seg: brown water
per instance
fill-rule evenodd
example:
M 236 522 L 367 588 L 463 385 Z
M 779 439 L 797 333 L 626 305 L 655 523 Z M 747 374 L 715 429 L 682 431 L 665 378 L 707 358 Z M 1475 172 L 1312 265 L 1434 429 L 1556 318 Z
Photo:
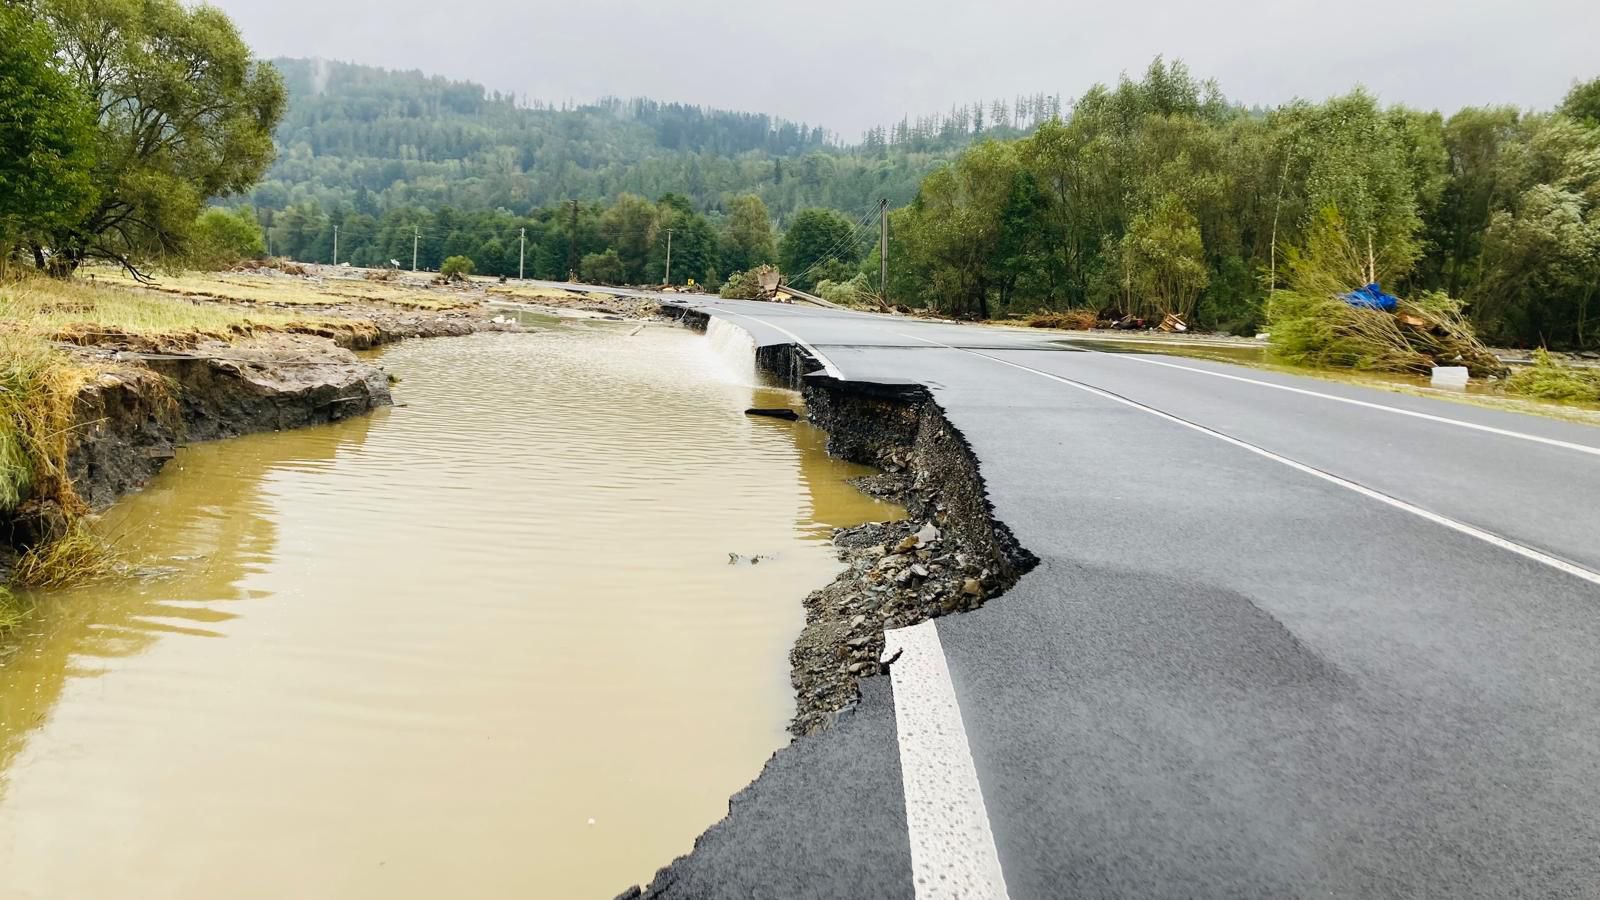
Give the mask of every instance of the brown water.
M 42 609 L 0 665 L 0 897 L 15 898 L 275 898 L 608 897 L 683 852 L 781 743 L 792 705 L 786 653 L 802 622 L 801 597 L 839 570 L 826 541 L 829 528 L 897 514 L 843 483 L 861 470 L 825 457 L 817 430 L 741 414 L 745 406 L 794 403 L 793 394 L 751 386 L 749 370 L 725 364 L 708 339 L 666 327 L 570 325 L 533 335 L 492 335 L 406 343 L 384 355 L 407 407 L 332 426 L 187 448 L 147 491 L 123 501 L 105 521 L 138 557 L 173 572 L 41 598 Z M 758 564 L 729 564 L 729 553 L 772 555 Z

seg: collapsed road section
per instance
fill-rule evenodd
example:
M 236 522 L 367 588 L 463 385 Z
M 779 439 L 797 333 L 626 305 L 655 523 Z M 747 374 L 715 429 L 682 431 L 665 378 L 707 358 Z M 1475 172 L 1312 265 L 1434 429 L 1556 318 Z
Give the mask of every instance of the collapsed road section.
M 959 851 L 992 837 L 993 854 L 970 853 L 964 882 L 1010 896 L 1512 896 L 1534 885 L 1553 895 L 1586 896 L 1599 878 L 1600 821 L 1582 812 L 1600 803 L 1600 666 L 1591 650 L 1600 640 L 1600 509 L 1575 499 L 1600 493 L 1600 439 L 1591 427 L 1215 364 L 1077 351 L 1021 331 L 706 298 L 698 311 L 746 326 L 764 347 L 793 343 L 855 379 L 912 397 L 920 385 L 981 467 L 986 498 L 1017 542 L 1039 558 L 995 603 L 915 627 L 932 659 L 914 699 L 948 715 L 902 719 L 904 666 L 859 681 L 860 701 L 833 725 L 795 740 L 731 806 L 731 814 L 641 893 L 657 897 L 932 896 L 955 852 L 930 856 L 911 809 L 967 807 L 945 821 L 981 825 L 940 846 Z M 920 777 L 931 746 L 967 759 L 944 782 Z M 812 391 L 820 421 L 830 400 Z

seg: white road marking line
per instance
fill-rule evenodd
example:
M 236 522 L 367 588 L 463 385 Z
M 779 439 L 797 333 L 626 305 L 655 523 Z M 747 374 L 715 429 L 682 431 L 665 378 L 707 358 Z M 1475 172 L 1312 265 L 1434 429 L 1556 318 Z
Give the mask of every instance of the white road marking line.
M 1080 348 L 1089 352 L 1146 364 L 1171 368 L 1270 388 L 1373 409 L 1435 422 L 1553 446 L 1593 455 L 1600 456 L 1600 447 L 1586 445 L 1435 415 L 1337 395 L 1169 362 L 1124 354 L 1108 353 L 1090 348 Z
M 1296 461 L 1242 440 L 1107 391 L 1060 376 L 1038 370 L 979 352 L 920 338 L 915 339 L 970 354 L 1064 384 L 1136 409 L 1212 437 L 1312 476 L 1352 491 L 1591 583 L 1600 585 L 1599 573 L 1477 527 L 1428 510 L 1352 481 Z
M 761 318 L 740 313 L 720 307 L 714 307 L 720 312 L 761 323 L 778 331 L 794 341 L 822 364 L 824 371 L 828 376 L 840 380 L 844 380 L 844 376 L 828 357 L 821 353 L 817 348 L 787 329 Z
M 1008 894 L 948 666 L 933 620 L 885 632 L 884 660 L 894 659 L 891 673 L 915 897 L 919 900 L 1006 900 Z

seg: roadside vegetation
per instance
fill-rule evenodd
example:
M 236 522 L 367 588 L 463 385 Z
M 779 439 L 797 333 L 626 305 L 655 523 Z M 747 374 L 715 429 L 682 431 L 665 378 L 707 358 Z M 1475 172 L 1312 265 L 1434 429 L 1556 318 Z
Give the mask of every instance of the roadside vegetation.
M 1070 118 L 1045 123 L 1024 140 L 982 142 L 924 180 L 916 200 L 894 213 L 889 295 L 900 303 L 925 304 L 953 316 L 983 319 L 1088 308 L 1104 319 L 1131 315 L 1157 322 L 1170 312 L 1194 326 L 1249 335 L 1268 328 L 1269 298 L 1294 289 L 1292 259 L 1308 254 L 1317 229 L 1335 229 L 1348 264 L 1318 296 L 1325 299 L 1376 283 L 1400 298 L 1453 297 L 1466 321 L 1485 342 L 1513 346 L 1588 347 L 1600 339 L 1591 309 L 1600 280 L 1600 121 L 1595 82 L 1578 86 L 1553 113 L 1504 107 L 1470 108 L 1449 115 L 1389 105 L 1361 90 L 1317 104 L 1298 100 L 1264 111 L 1229 103 L 1214 83 L 1196 80 L 1183 65 L 1157 60 L 1141 78 L 1093 88 L 1075 102 Z
M 1510 393 L 1545 400 L 1591 404 L 1600 404 L 1600 370 L 1575 368 L 1556 361 L 1542 348 L 1535 351 L 1533 365 L 1515 372 L 1507 379 L 1506 390 Z

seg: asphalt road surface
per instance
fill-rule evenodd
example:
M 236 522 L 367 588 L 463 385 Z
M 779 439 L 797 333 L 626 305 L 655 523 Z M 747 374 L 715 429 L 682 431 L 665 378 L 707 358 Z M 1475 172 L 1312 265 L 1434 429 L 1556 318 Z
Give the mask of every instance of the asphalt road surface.
M 664 897 L 1600 897 L 1600 428 L 1172 356 L 1074 350 L 1052 334 L 935 323 L 785 305 L 677 297 L 749 330 L 760 344 L 802 342 L 845 379 L 924 383 L 975 451 L 997 516 L 1042 563 L 985 608 L 890 635 L 909 649 L 888 678 L 867 679 L 857 713 L 782 752 L 689 855 L 654 885 Z

